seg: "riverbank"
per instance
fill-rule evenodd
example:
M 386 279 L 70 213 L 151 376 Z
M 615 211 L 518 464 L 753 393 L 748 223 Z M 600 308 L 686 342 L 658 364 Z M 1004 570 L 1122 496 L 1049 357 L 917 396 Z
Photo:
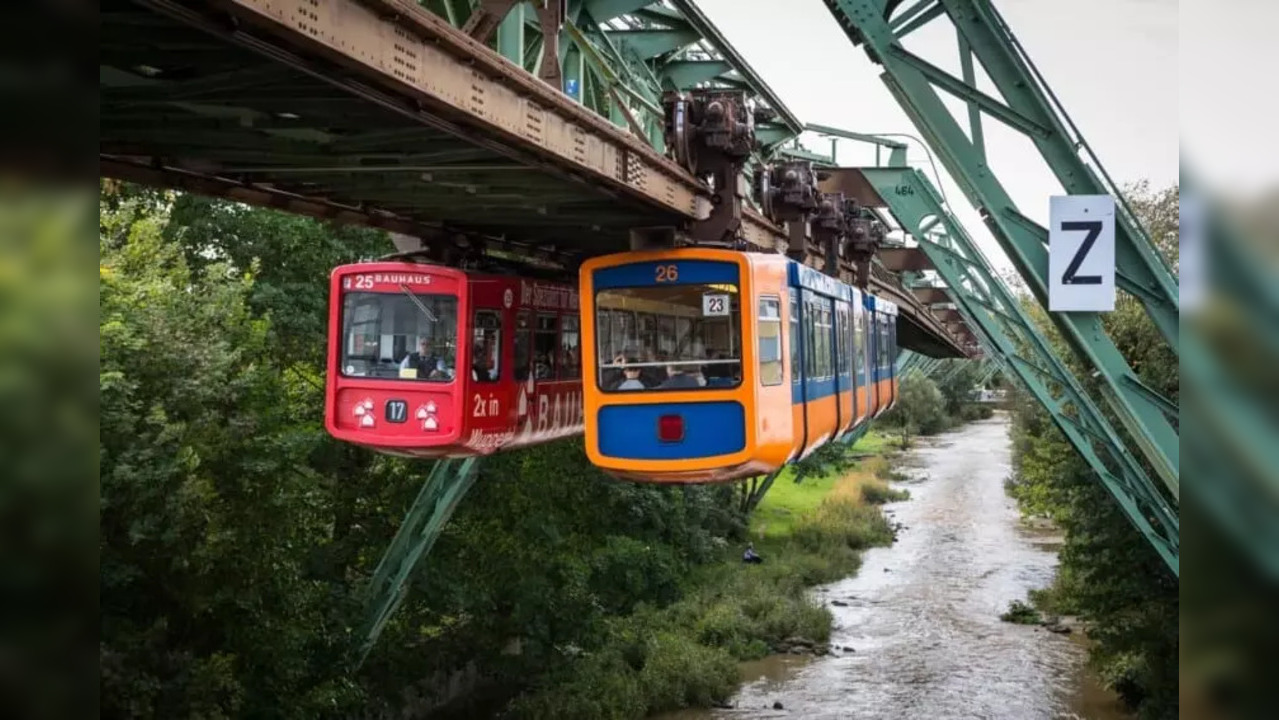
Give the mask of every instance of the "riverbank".
M 793 476 L 780 476 L 751 517 L 748 535 L 765 562 L 754 566 L 741 563 L 742 547 L 723 547 L 721 560 L 697 568 L 683 581 L 680 600 L 661 608 L 643 606 L 609 623 L 595 650 L 570 664 L 539 691 L 521 697 L 511 706 L 514 716 L 532 718 L 642 718 L 650 714 L 690 707 L 710 707 L 724 704 L 739 686 L 739 663 L 781 652 L 826 653 L 834 619 L 829 609 L 811 598 L 811 587 L 855 574 L 866 548 L 891 544 L 895 532 L 877 504 L 896 497 L 885 481 L 889 471 L 885 438 L 871 433 L 850 451 L 861 456 L 851 466 L 793 483 Z
M 921 441 L 893 462 L 909 477 L 895 485 L 909 489 L 911 498 L 886 510 L 900 525 L 896 543 L 864 552 L 860 573 L 811 591 L 828 607 L 836 622 L 829 643 L 840 652 L 814 658 L 777 656 L 741 666 L 744 682 L 725 710 L 687 711 L 664 716 L 663 720 L 762 720 L 794 716 L 822 720 L 976 717 L 1042 719 L 1080 717 L 1115 720 L 1088 683 L 1084 648 L 1071 636 L 1003 622 L 997 618 L 1010 601 L 1050 582 L 1057 562 L 1053 551 L 1041 546 L 1042 536 L 1024 529 L 1015 503 L 1004 494 L 1001 481 L 1012 470 L 1007 415 L 996 415 Z

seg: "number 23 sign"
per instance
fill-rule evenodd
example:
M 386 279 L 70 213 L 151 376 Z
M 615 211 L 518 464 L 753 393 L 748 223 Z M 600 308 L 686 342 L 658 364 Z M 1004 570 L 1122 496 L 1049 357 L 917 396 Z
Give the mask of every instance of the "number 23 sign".
M 728 295 L 724 294 L 706 294 L 702 296 L 702 304 L 703 316 L 708 317 L 722 317 L 730 315 L 730 299 Z

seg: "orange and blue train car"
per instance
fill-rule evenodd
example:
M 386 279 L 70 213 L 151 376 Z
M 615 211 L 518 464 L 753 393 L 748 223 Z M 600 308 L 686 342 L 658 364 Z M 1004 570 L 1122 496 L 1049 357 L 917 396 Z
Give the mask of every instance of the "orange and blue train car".
M 584 424 L 587 455 L 595 465 L 622 479 L 663 483 L 726 482 L 772 472 L 830 442 L 842 440 L 893 404 L 896 394 L 894 362 L 896 306 L 780 255 L 699 248 L 633 251 L 593 258 L 580 271 Z

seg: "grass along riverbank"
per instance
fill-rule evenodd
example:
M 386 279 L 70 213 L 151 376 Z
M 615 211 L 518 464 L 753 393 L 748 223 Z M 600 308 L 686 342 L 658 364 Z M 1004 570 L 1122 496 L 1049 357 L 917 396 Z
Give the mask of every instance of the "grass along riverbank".
M 585 652 L 543 688 L 518 698 L 511 708 L 514 718 L 631 719 L 679 708 L 720 704 L 729 698 L 739 682 L 737 663 L 803 643 L 819 648 L 828 642 L 832 623 L 830 611 L 807 598 L 807 588 L 853 574 L 859 566 L 861 549 L 892 543 L 893 531 L 877 504 L 906 496 L 886 485 L 891 472 L 883 437 L 872 433 L 851 450 L 851 454 L 874 453 L 849 464 L 845 460 L 825 474 L 794 483 L 793 476 L 780 476 L 751 518 L 749 534 L 765 563 L 747 566 L 740 561 L 742 546 L 724 547 L 722 560 L 695 569 L 684 581 L 680 600 L 662 608 L 641 606 L 630 615 L 611 621 L 591 651 Z

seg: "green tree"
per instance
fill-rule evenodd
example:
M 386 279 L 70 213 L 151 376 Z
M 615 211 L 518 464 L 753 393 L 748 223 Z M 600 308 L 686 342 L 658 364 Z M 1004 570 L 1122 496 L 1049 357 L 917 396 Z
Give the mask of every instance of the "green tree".
M 661 605 L 678 597 L 689 568 L 717 557 L 723 538 L 743 527 L 729 488 L 658 488 L 615 482 L 590 465 L 578 440 L 487 458 L 475 488 L 454 516 L 362 671 L 351 674 L 347 666 L 364 586 L 430 468 L 429 464 L 379 455 L 329 438 L 322 423 L 328 280 L 331 267 L 391 249 L 381 233 L 340 228 L 275 212 L 118 185 L 106 185 L 100 201 L 101 480 L 101 682 L 104 716 L 341 717 L 399 713 L 407 690 L 468 665 L 510 693 L 535 685 L 569 662 L 575 650 L 601 643 L 608 620 L 643 603 Z
M 916 434 L 929 435 L 939 433 L 950 427 L 952 423 L 946 410 L 947 402 L 937 385 L 932 379 L 919 373 L 912 373 L 899 382 L 898 397 L 895 406 L 879 418 L 878 422 L 886 427 L 895 428 L 901 433 L 903 445 L 909 442 L 909 436 Z
M 311 686 L 310 662 L 331 654 L 333 638 L 314 632 L 329 621 L 327 587 L 308 576 L 303 549 L 327 542 L 327 518 L 310 474 L 300 470 L 303 445 L 296 436 L 297 398 L 273 365 L 268 323 L 248 310 L 253 275 L 214 263 L 193 274 L 179 251 L 163 239 L 164 215 L 141 212 L 129 202 L 114 218 L 105 210 L 101 240 L 100 503 L 103 708 L 105 714 L 226 717 L 261 711 L 267 697 L 290 697 L 297 716 L 306 716 L 338 689 Z

